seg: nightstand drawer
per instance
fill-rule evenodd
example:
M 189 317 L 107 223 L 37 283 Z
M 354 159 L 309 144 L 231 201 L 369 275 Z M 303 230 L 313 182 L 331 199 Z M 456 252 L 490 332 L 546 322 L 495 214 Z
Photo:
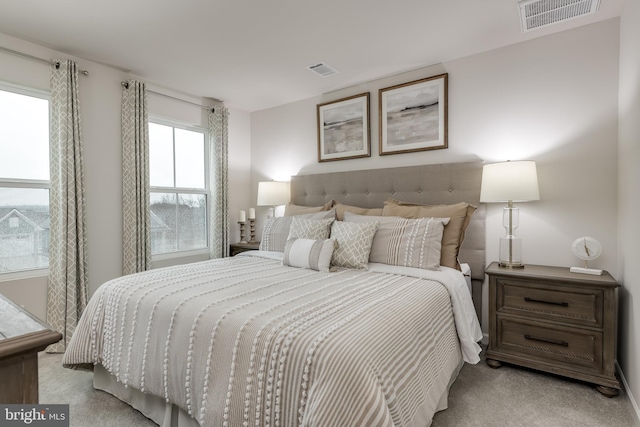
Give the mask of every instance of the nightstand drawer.
M 598 372 L 602 371 L 602 332 L 592 331 L 547 324 L 539 322 L 507 318 L 498 318 L 497 333 L 497 351 L 505 351 L 511 354 L 521 354 L 529 359 L 565 365 L 568 369 L 574 369 L 579 366 Z
M 529 282 L 522 282 L 512 279 L 498 278 L 497 283 L 497 313 L 505 313 L 523 315 L 529 318 L 537 318 L 567 323 L 598 327 L 602 327 L 603 307 L 603 293 L 602 289 L 574 288 L 568 286 L 541 284 L 534 286 Z

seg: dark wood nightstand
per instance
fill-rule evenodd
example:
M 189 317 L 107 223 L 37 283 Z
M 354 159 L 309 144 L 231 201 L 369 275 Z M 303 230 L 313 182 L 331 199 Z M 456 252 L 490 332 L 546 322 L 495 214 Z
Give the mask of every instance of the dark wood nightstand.
M 522 269 L 501 269 L 495 261 L 485 270 L 489 277 L 489 345 L 485 355 L 488 366 L 499 368 L 503 361 L 596 384 L 599 392 L 608 397 L 617 396 L 620 384 L 615 374 L 615 367 L 617 339 L 617 289 L 619 285 L 606 270 L 601 276 L 571 273 L 568 268 L 527 265 Z
M 260 242 L 257 242 L 253 243 L 236 243 L 230 244 L 230 256 L 234 256 L 238 254 L 246 251 L 259 250 L 259 248 Z
M 62 338 L 62 334 L 52 330 L 45 324 L 0 294 L 0 378 L 2 378 L 2 385 L 0 389 L 0 403 L 7 404 L 38 404 L 38 352 L 43 350 L 49 345 L 57 342 Z

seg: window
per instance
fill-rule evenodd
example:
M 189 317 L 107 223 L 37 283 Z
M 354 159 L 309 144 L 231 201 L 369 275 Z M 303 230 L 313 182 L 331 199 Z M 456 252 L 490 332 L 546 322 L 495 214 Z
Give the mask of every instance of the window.
M 208 178 L 206 133 L 202 128 L 186 127 L 153 121 L 149 123 L 151 239 L 151 251 L 153 255 L 208 248 L 207 234 Z
M 48 268 L 49 234 L 49 97 L 47 93 L 31 89 L 0 83 L 0 274 L 25 270 Z

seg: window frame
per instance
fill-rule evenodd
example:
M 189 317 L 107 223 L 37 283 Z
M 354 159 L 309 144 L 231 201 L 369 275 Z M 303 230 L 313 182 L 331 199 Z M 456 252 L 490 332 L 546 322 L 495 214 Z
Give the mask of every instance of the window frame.
M 152 262 L 206 254 L 210 251 L 209 247 L 210 219 L 210 202 L 211 198 L 210 183 L 210 178 L 208 132 L 206 127 L 184 122 L 177 120 L 150 114 L 148 120 L 149 124 L 156 124 L 170 127 L 179 129 L 201 133 L 204 135 L 204 182 L 205 188 L 171 187 L 149 185 L 149 193 L 180 194 L 205 194 L 205 238 L 206 246 L 202 248 L 182 250 L 152 254 Z M 176 178 L 175 145 L 175 134 L 174 132 L 173 149 L 173 167 L 174 183 Z M 177 235 L 176 240 L 180 237 Z
M 0 90 L 17 94 L 47 100 L 49 108 L 49 118 L 48 125 L 50 130 L 51 122 L 51 95 L 50 91 L 20 85 L 0 80 Z M 0 188 L 45 189 L 50 192 L 50 180 L 7 178 L 0 177 Z M 4 272 L 0 272 L 0 282 L 26 278 L 47 276 L 49 272 L 49 267 L 31 268 Z M 50 148 L 50 140 L 49 142 L 49 150 Z

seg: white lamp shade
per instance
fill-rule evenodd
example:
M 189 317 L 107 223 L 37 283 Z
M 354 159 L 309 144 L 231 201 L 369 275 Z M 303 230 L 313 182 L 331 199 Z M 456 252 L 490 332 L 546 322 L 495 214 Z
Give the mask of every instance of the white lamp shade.
M 288 204 L 290 198 L 289 187 L 289 182 L 271 181 L 258 183 L 257 204 L 259 206 L 276 206 Z
M 487 164 L 483 168 L 480 202 L 501 202 L 516 201 L 518 202 L 540 200 L 538 184 L 536 165 L 534 161 L 509 161 L 499 163 Z

